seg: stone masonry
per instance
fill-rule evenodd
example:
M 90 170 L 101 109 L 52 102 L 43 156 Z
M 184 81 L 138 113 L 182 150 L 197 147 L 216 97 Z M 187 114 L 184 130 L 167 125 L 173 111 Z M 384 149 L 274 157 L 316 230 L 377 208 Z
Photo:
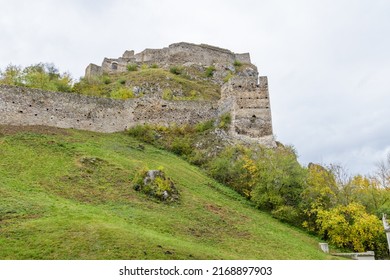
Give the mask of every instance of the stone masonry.
M 153 95 L 125 100 L 85 96 L 81 94 L 49 92 L 35 89 L 7 86 L 0 86 L 0 124 L 15 125 L 44 125 L 65 128 L 70 128 L 102 132 L 111 132 L 122 131 L 138 124 L 156 124 L 168 126 L 172 124 L 194 124 L 212 119 L 216 119 L 223 114 L 231 113 L 232 121 L 229 131 L 230 138 L 246 142 L 255 142 L 268 146 L 274 147 L 275 143 L 272 130 L 272 124 L 267 77 L 258 77 L 257 67 L 250 63 L 249 54 L 236 54 L 227 50 L 207 45 L 197 45 L 186 43 L 178 43 L 162 49 L 147 49 L 137 55 L 132 51 L 127 51 L 118 59 L 104 59 L 101 67 L 90 63 L 86 70 L 86 78 L 106 72 L 126 71 L 126 66 L 131 63 L 156 63 L 161 67 L 169 67 L 169 65 L 189 65 L 194 63 L 205 66 L 216 65 L 222 69 L 230 69 L 236 60 L 249 66 L 221 86 L 221 97 L 218 102 L 210 101 L 167 101 Z
M 235 61 L 239 61 L 243 63 L 251 64 L 249 53 L 237 54 L 225 49 L 220 48 L 204 44 L 198 45 L 183 42 L 172 44 L 168 48 L 156 49 L 147 49 L 137 54 L 132 50 L 126 50 L 122 56 L 116 59 L 112 58 L 104 58 L 101 66 L 91 63 L 86 69 L 85 77 L 88 78 L 95 75 L 99 75 L 103 73 L 110 73 L 125 72 L 128 64 L 145 64 L 149 65 L 158 63 L 159 67 L 166 68 L 172 65 L 186 64 L 187 65 L 195 64 L 208 66 L 217 64 L 232 65 Z
M 217 117 L 217 105 L 209 102 L 193 101 L 168 101 L 156 98 L 141 98 L 122 100 L 86 96 L 78 94 L 49 92 L 36 89 L 6 86 L 2 85 L 0 89 L 0 124 L 15 125 L 44 125 L 65 128 L 71 128 L 101 132 L 109 132 L 123 131 L 137 124 L 158 124 L 167 126 L 174 123 L 179 124 L 194 124 L 212 119 Z

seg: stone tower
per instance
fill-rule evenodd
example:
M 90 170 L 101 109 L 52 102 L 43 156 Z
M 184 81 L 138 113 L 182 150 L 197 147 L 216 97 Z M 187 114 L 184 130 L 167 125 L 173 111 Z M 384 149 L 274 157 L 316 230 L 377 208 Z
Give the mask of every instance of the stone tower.
M 270 104 L 268 88 L 268 79 L 264 76 L 257 77 L 257 71 L 248 71 L 246 76 L 240 76 L 234 77 L 222 86 L 221 93 L 221 99 L 219 103 L 220 111 L 220 115 L 227 112 L 231 113 L 232 121 L 230 129 L 230 134 L 235 138 L 248 142 L 257 142 L 264 145 L 274 147 L 276 144 L 273 136 Z

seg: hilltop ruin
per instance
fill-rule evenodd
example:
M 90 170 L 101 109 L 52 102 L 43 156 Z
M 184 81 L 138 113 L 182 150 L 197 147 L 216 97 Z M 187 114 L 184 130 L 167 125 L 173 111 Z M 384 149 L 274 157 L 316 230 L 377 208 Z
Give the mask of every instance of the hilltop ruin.
M 230 138 L 247 142 L 255 142 L 269 146 L 275 146 L 272 128 L 272 122 L 267 77 L 258 76 L 257 67 L 252 64 L 248 53 L 237 54 L 225 49 L 202 44 L 198 45 L 187 43 L 177 43 L 162 49 L 147 49 L 137 54 L 132 51 L 125 51 L 123 55 L 117 59 L 105 58 L 100 66 L 93 64 L 88 65 L 85 72 L 86 79 L 105 74 L 113 74 L 127 71 L 128 64 L 147 65 L 155 64 L 162 68 L 167 69 L 173 65 L 193 66 L 202 67 L 213 67 L 213 81 L 221 86 L 221 96 L 218 101 L 186 100 L 165 100 L 154 95 L 124 100 L 115 100 L 108 98 L 93 97 L 70 93 L 55 93 L 34 89 L 5 86 L 0 86 L 0 124 L 21 125 L 42 125 L 105 132 L 122 131 L 138 124 L 157 124 L 167 126 L 173 124 L 193 124 L 217 118 L 222 115 L 227 113 L 231 115 L 232 120 L 228 134 Z M 240 72 L 234 70 L 238 64 L 243 66 Z M 232 76 L 227 80 L 227 74 Z

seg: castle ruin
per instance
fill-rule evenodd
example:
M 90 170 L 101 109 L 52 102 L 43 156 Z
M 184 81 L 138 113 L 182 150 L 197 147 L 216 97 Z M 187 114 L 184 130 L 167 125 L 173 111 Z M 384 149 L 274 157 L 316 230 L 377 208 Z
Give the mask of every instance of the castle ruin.
M 156 124 L 168 126 L 172 124 L 194 124 L 217 118 L 223 114 L 230 113 L 232 120 L 228 135 L 232 139 L 247 142 L 254 142 L 273 147 L 275 143 L 272 130 L 272 122 L 267 77 L 258 77 L 257 67 L 252 64 L 248 53 L 237 54 L 228 50 L 202 44 L 177 43 L 162 49 L 147 49 L 137 54 L 132 51 L 127 51 L 120 57 L 116 59 L 105 58 L 101 66 L 91 64 L 86 68 L 85 75 L 86 79 L 105 73 L 109 74 L 127 71 L 127 65 L 132 63 L 149 65 L 154 64 L 166 69 L 173 65 L 198 65 L 204 67 L 213 66 L 216 70 L 213 76 L 215 82 L 221 85 L 221 98 L 217 101 L 184 100 L 180 101 L 165 100 L 154 95 L 124 100 L 87 96 L 78 94 L 49 92 L 35 89 L 7 86 L 0 86 L 0 124 L 13 125 L 44 125 L 65 128 L 70 128 L 102 132 L 111 132 L 122 131 L 139 124 Z M 223 78 L 230 71 L 235 70 L 233 65 L 238 62 L 245 65 L 244 69 L 225 82 Z

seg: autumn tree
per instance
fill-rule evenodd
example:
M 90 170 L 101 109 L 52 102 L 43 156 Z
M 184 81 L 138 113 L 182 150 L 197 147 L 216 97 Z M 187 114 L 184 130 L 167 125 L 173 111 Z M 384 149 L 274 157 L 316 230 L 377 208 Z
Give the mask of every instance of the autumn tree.
M 299 206 L 304 215 L 304 219 L 303 226 L 307 229 L 314 232 L 318 231 L 316 222 L 318 211 L 332 208 L 336 206 L 338 202 L 338 189 L 335 177 L 331 171 L 321 165 L 310 163 L 308 169 L 305 187 L 302 192 Z
M 386 251 L 386 242 L 381 221 L 374 215 L 368 214 L 363 205 L 356 203 L 351 203 L 347 205 L 339 205 L 329 210 L 319 210 L 317 214 L 317 218 L 316 222 L 319 229 L 319 234 L 321 234 L 322 238 L 339 247 L 347 248 L 357 252 L 363 252 L 369 250 L 376 251 L 377 254 L 383 255 Z
M 386 213 L 390 214 L 390 191 L 381 187 L 381 185 L 375 177 L 370 177 L 359 175 L 355 175 L 352 179 L 350 183 L 353 186 L 354 190 L 353 196 L 355 201 L 365 206 L 368 213 L 374 214 L 378 217 L 382 217 L 382 213 Z

